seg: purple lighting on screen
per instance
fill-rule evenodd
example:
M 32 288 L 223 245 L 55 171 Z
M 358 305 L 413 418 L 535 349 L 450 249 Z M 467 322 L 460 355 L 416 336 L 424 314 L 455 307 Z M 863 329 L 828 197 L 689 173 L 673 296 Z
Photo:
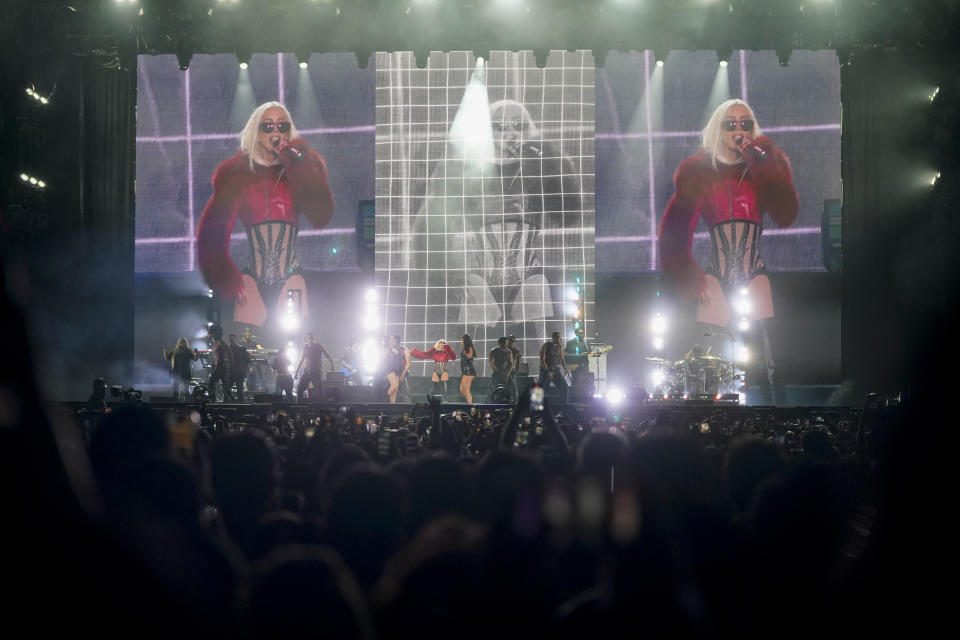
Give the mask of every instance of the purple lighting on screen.
M 640 132 L 616 133 L 596 133 L 596 139 L 612 139 L 617 140 L 643 138 L 699 137 L 702 133 L 700 130 L 689 130 L 685 131 L 665 131 L 648 133 Z M 772 133 L 785 132 L 789 133 L 832 130 L 839 130 L 842 125 L 836 124 L 799 125 L 772 127 L 763 127 L 764 133 Z
M 617 236 L 599 236 L 595 238 L 595 242 L 600 243 L 625 243 L 657 241 L 657 234 L 651 235 Z M 763 230 L 763 236 L 787 236 L 817 234 L 821 233 L 820 227 L 796 227 L 798 228 L 777 229 Z M 707 239 L 710 235 L 706 232 L 699 232 L 694 234 L 694 239 Z
M 309 129 L 298 129 L 299 135 L 334 134 L 371 132 L 375 132 L 375 125 L 360 125 L 358 126 L 317 128 Z M 178 136 L 138 136 L 136 140 L 139 143 L 157 143 L 183 141 L 187 140 L 187 136 L 182 135 Z M 199 134 L 191 136 L 191 140 L 195 141 L 202 140 L 212 140 L 235 139 L 239 140 L 239 132 L 235 133 L 209 134 Z
M 656 235 L 656 209 L 654 184 L 655 180 L 653 154 L 653 146 L 650 95 L 650 73 L 649 69 L 650 51 L 645 49 L 644 56 L 645 104 L 647 125 L 646 129 L 648 136 L 647 140 L 648 166 L 649 203 L 651 224 L 649 229 L 652 235 Z M 652 242 L 650 254 L 650 269 L 655 271 L 657 260 L 657 244 Z
M 136 239 L 135 243 L 140 245 L 191 243 L 195 243 L 195 237 L 191 236 L 177 237 L 143 238 Z M 326 228 L 322 229 L 309 229 L 298 232 L 298 237 L 311 236 L 323 236 L 346 235 L 355 234 L 355 229 L 349 228 Z M 233 233 L 231 236 L 231 241 L 238 241 L 247 239 L 246 234 L 240 233 Z
M 740 94 L 741 98 L 744 102 L 748 102 L 747 82 L 746 63 L 746 51 L 741 49 L 739 53 L 740 67 Z
M 192 135 L 191 118 L 190 69 L 184 71 L 185 97 L 185 109 L 188 179 L 188 227 L 187 232 L 191 240 L 188 259 L 189 270 L 193 271 L 195 267 L 195 240 L 193 233 L 195 228 L 194 199 L 194 171 L 192 151 Z

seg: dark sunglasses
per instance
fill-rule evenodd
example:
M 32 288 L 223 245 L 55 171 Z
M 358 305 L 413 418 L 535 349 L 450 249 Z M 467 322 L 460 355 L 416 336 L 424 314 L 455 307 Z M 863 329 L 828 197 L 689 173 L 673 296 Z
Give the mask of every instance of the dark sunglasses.
M 753 120 L 746 119 L 741 121 L 731 120 L 726 120 L 722 122 L 723 129 L 727 131 L 733 131 L 737 130 L 739 124 L 740 129 L 744 131 L 751 131 L 755 124 Z
M 272 132 L 275 127 L 277 131 L 281 133 L 287 133 L 290 131 L 291 123 L 286 121 L 281 121 L 279 122 L 261 122 L 259 126 L 261 132 L 268 133 Z

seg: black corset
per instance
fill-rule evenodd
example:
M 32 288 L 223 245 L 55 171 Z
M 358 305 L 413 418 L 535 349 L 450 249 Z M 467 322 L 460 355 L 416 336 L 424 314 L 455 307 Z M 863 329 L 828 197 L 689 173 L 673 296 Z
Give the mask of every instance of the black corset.
M 250 226 L 247 231 L 250 251 L 244 271 L 254 278 L 261 289 L 279 288 L 293 274 L 301 268 L 294 251 L 298 228 L 293 223 L 277 220 L 270 220 Z
M 736 219 L 719 223 L 710 229 L 713 253 L 709 271 L 717 277 L 723 289 L 746 285 L 756 275 L 763 272 L 764 266 L 758 252 L 759 240 L 762 234 L 762 226 L 754 222 Z

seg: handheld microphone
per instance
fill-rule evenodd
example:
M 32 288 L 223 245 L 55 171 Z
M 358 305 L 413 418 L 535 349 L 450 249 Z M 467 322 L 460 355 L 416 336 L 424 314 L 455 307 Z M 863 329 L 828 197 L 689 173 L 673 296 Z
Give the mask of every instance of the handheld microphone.
M 766 159 L 768 153 L 764 149 L 756 145 L 749 143 L 745 145 L 742 144 L 743 136 L 736 136 L 735 141 L 739 147 L 742 153 L 748 149 L 756 159 L 761 161 Z
M 303 158 L 303 154 L 298 150 L 296 148 L 289 145 L 282 145 L 277 146 L 276 151 L 278 153 L 286 153 L 290 157 L 296 162 L 300 162 Z

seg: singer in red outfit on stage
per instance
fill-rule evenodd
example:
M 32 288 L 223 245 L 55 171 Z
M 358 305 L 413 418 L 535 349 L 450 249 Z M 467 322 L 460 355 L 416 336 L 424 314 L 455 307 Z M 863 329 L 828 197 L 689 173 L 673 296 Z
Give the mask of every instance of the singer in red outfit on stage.
M 762 132 L 750 106 L 739 99 L 725 101 L 715 110 L 703 132 L 701 151 L 680 163 L 674 175 L 676 191 L 666 207 L 659 229 L 659 251 L 662 273 L 681 299 L 698 300 L 697 321 L 727 329 L 761 348 L 769 388 L 779 396 L 783 386 L 777 378 L 766 323 L 774 314 L 771 285 L 758 251 L 765 213 L 780 227 L 790 226 L 797 219 L 799 204 L 788 157 Z M 699 219 L 704 221 L 711 239 L 712 258 L 706 271 L 697 264 L 691 251 L 693 235 Z M 750 336 L 740 327 L 749 327 Z
M 240 152 L 220 164 L 213 175 L 213 194 L 203 212 L 197 232 L 198 263 L 205 282 L 225 301 L 236 301 L 233 320 L 262 327 L 272 314 L 285 309 L 288 297 L 295 301 L 295 311 L 303 317 L 309 316 L 306 286 L 294 249 L 301 214 L 317 229 L 327 225 L 333 216 L 334 202 L 328 183 L 324 159 L 297 132 L 288 109 L 278 102 L 267 102 L 254 111 L 240 135 Z M 245 229 L 249 244 L 249 255 L 242 270 L 232 261 L 229 250 L 231 233 L 238 217 Z

